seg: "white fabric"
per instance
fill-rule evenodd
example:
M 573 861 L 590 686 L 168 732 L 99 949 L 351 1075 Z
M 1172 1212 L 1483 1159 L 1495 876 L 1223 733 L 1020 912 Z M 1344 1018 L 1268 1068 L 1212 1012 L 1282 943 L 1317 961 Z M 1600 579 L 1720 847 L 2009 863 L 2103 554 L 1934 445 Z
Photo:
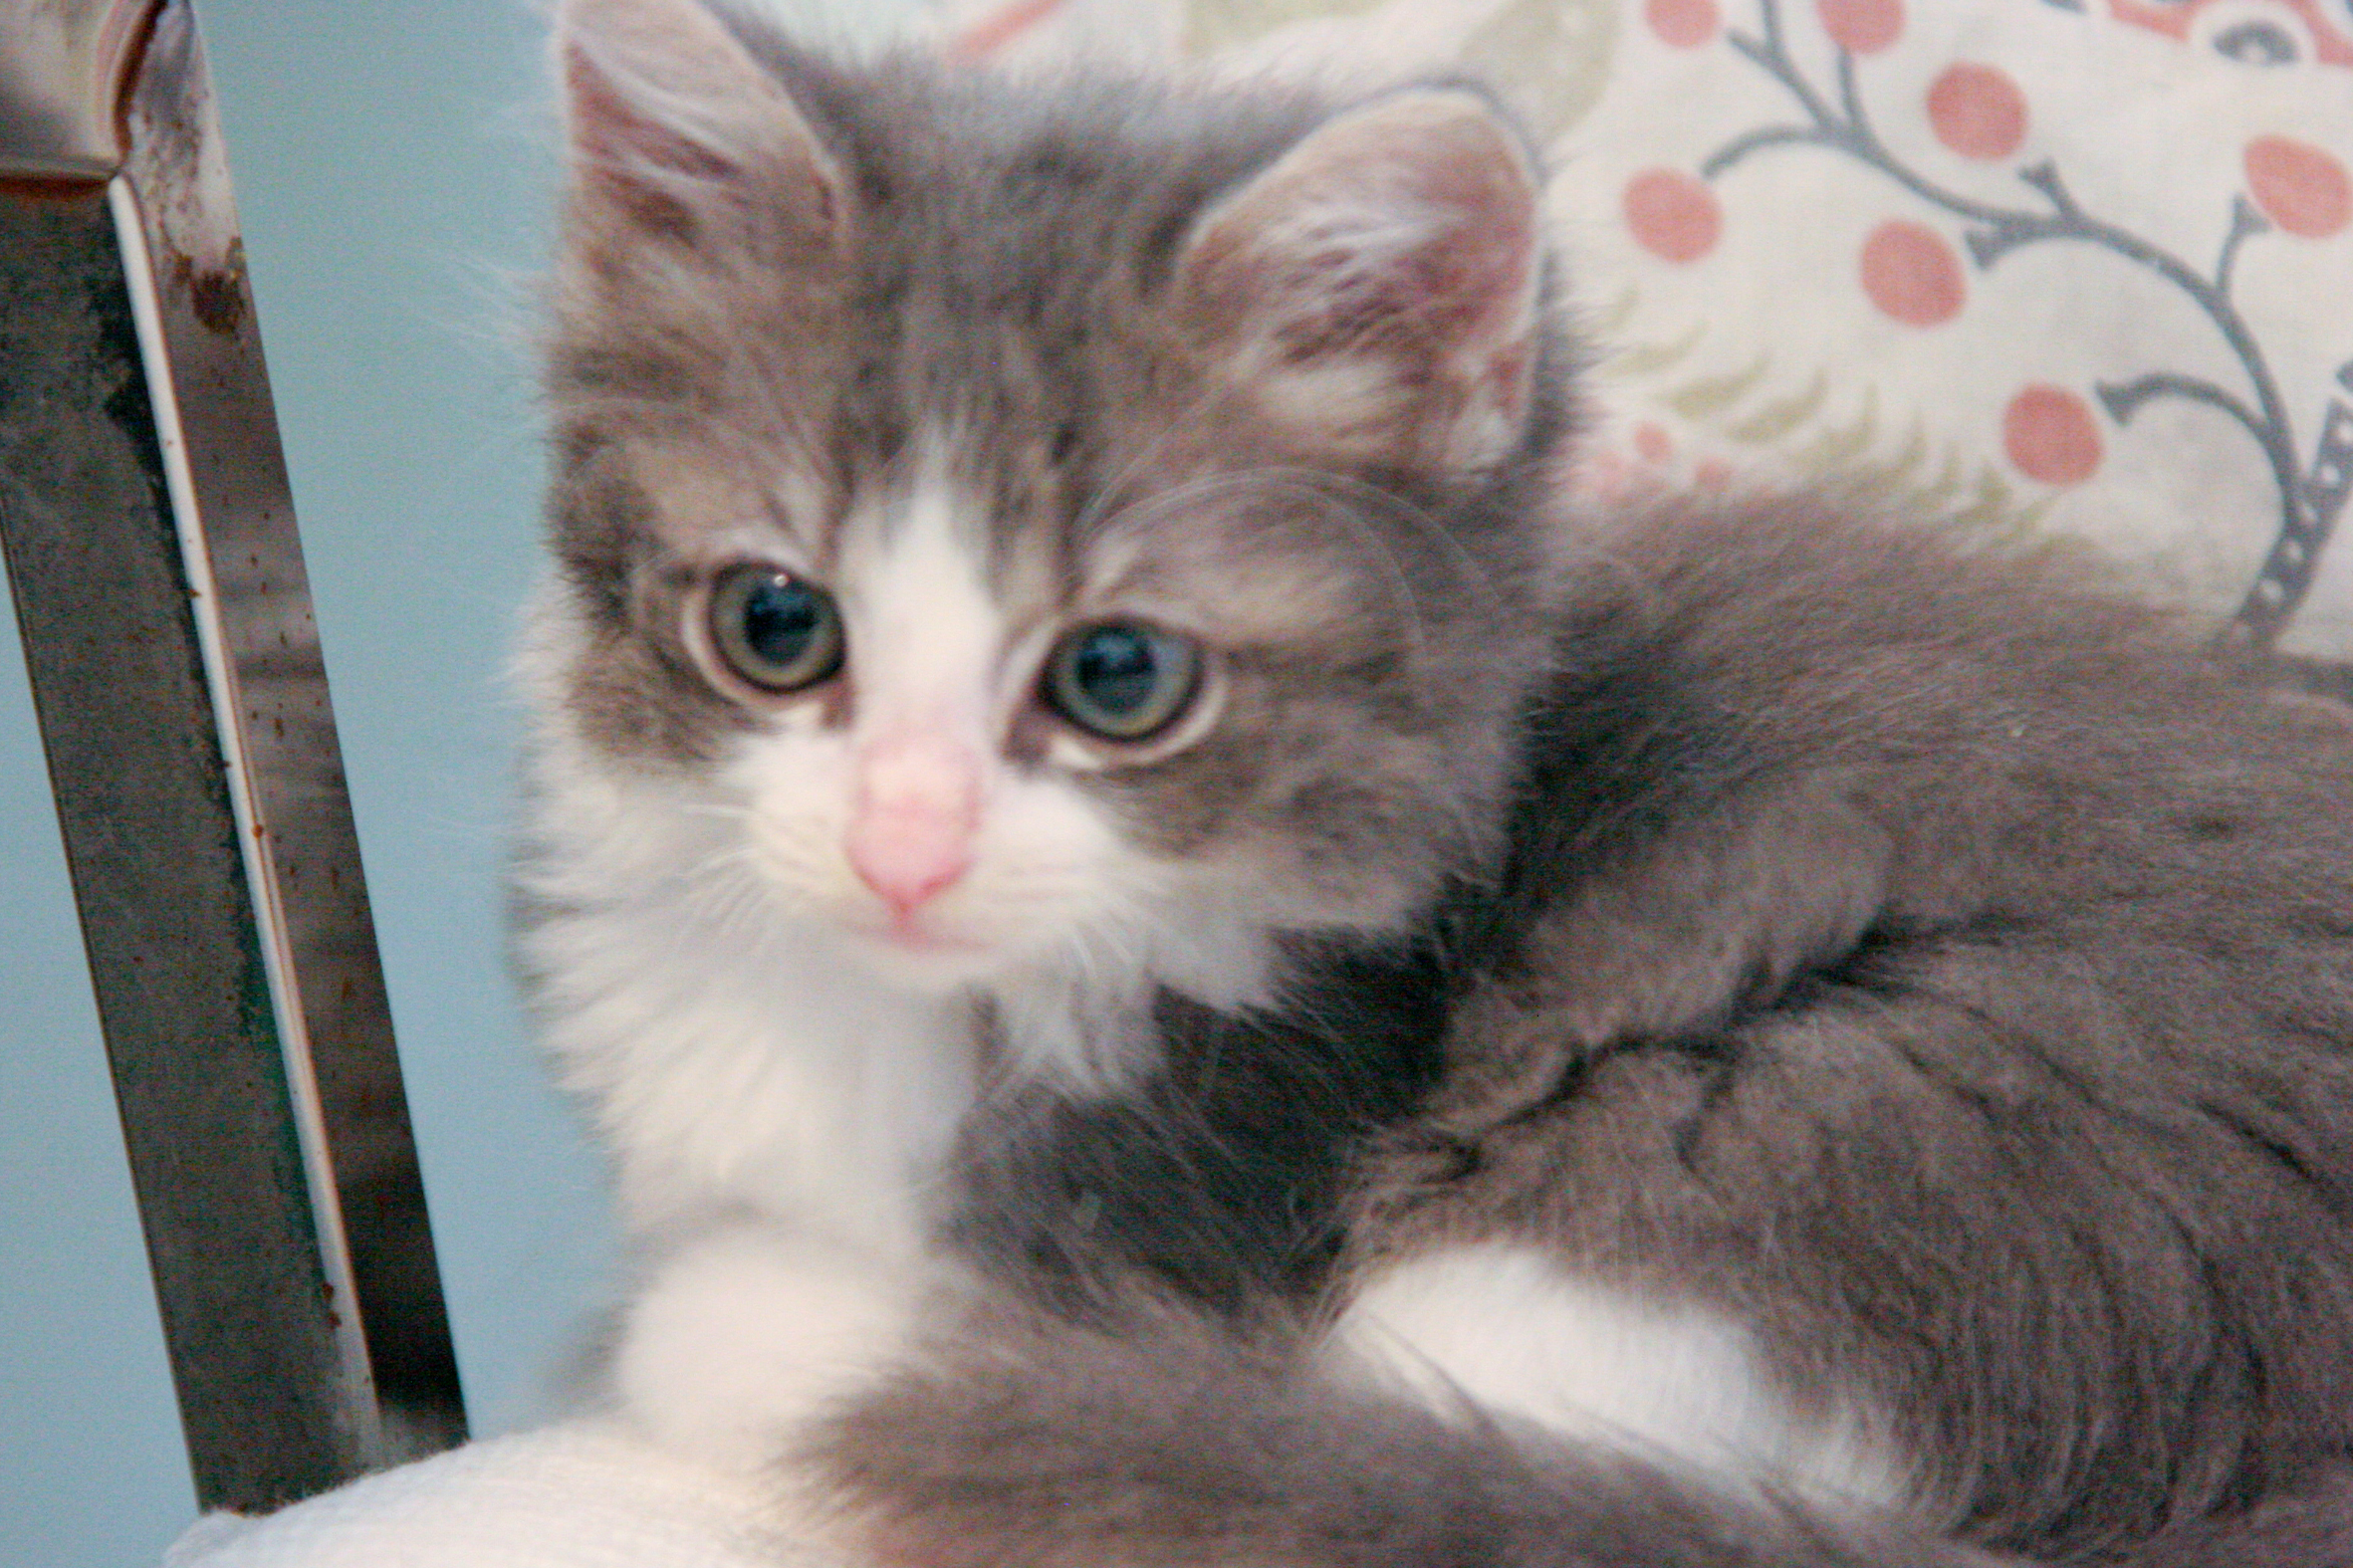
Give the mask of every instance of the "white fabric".
M 258 1519 L 217 1513 L 200 1520 L 166 1551 L 162 1568 L 829 1568 L 848 1559 L 823 1546 L 814 1525 L 791 1523 L 798 1512 L 783 1491 L 752 1475 L 696 1465 L 656 1449 L 615 1421 L 591 1418 L 477 1444 L 371 1476 Z

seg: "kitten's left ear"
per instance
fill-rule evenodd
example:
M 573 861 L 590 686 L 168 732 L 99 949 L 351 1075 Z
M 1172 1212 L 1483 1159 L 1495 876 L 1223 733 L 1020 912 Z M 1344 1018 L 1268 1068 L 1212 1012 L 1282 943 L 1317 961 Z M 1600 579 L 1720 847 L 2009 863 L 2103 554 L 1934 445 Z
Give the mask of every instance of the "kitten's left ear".
M 782 237 L 827 249 L 840 244 L 845 218 L 845 181 L 834 159 L 783 87 L 699 0 L 564 0 L 557 17 L 556 49 L 564 87 L 576 200 L 626 215 L 635 227 L 690 233 L 703 226 L 757 223 Z
M 1538 174 L 1521 139 L 1482 98 L 1464 89 L 1420 89 L 1389 96 L 1327 121 L 1197 221 L 1176 264 L 1180 298 L 1204 335 L 1232 358 L 1238 378 L 1262 388 L 1280 416 L 1348 451 L 1371 457 L 1405 448 L 1421 458 L 1469 467 L 1493 461 L 1515 444 L 1527 415 L 1541 272 Z

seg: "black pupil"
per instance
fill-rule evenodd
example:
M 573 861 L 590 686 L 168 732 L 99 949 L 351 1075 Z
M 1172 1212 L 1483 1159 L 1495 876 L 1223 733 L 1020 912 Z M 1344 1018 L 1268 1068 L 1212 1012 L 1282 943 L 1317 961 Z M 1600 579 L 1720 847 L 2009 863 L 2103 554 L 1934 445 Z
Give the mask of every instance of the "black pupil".
M 746 600 L 743 615 L 743 630 L 746 644 L 762 661 L 779 668 L 791 668 L 808 653 L 821 628 L 824 610 L 819 596 L 806 585 L 790 577 L 774 577 L 762 583 Z
M 1151 641 L 1137 630 L 1121 627 L 1101 627 L 1088 634 L 1076 651 L 1070 672 L 1075 685 L 1094 705 L 1111 717 L 1125 717 L 1145 707 L 1154 695 L 1159 669 Z

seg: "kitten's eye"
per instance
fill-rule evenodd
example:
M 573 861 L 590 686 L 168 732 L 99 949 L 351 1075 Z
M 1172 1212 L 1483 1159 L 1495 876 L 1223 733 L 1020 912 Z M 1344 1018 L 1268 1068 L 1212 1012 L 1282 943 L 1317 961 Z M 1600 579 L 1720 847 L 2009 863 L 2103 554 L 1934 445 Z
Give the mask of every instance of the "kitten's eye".
M 751 684 L 776 693 L 796 691 L 824 679 L 840 669 L 845 641 L 837 608 L 830 594 L 788 572 L 769 566 L 741 565 L 721 573 L 710 595 L 709 623 L 714 645 L 729 668 Z
M 1185 638 L 1135 621 L 1111 621 L 1080 627 L 1063 636 L 1048 658 L 1043 677 L 1043 698 L 1058 714 L 1081 730 L 1114 741 L 1143 741 L 1167 727 L 1187 709 L 1200 685 L 1201 658 L 1197 646 Z

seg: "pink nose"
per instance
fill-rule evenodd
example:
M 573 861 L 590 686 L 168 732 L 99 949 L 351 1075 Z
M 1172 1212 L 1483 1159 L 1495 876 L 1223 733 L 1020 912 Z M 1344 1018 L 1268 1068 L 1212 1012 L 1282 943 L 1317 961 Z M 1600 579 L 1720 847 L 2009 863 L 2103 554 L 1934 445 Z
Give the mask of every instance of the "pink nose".
M 867 812 L 853 822 L 846 844 L 848 859 L 857 876 L 902 918 L 955 883 L 970 866 L 969 829 L 925 812 Z
M 879 742 L 860 757 L 856 799 L 845 839 L 845 853 L 855 874 L 902 919 L 960 879 L 969 868 L 980 793 L 978 762 L 967 748 L 927 737 L 903 737 Z

